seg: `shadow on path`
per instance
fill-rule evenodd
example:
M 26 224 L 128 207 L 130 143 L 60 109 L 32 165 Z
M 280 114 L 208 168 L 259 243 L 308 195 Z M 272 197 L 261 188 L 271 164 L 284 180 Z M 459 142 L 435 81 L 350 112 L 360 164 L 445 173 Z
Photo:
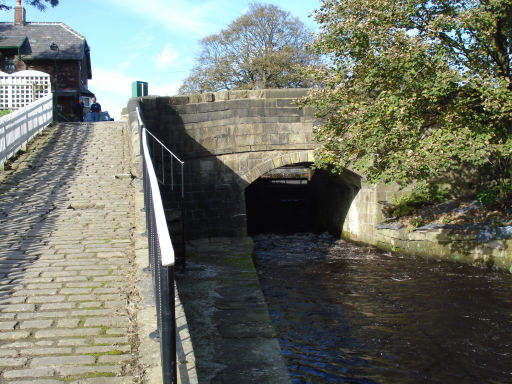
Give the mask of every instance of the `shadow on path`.
M 25 276 L 26 269 L 47 247 L 45 246 L 53 229 L 56 216 L 48 217 L 53 210 L 67 208 L 62 206 L 67 200 L 66 194 L 69 186 L 80 167 L 83 155 L 84 145 L 87 141 L 91 132 L 87 125 L 79 126 L 75 124 L 60 124 L 49 128 L 38 137 L 33 152 L 19 158 L 15 164 L 16 170 L 4 178 L 0 185 L 0 274 L 1 286 L 5 286 L 16 282 Z M 9 291 L 1 290 L 0 297 L 9 296 Z

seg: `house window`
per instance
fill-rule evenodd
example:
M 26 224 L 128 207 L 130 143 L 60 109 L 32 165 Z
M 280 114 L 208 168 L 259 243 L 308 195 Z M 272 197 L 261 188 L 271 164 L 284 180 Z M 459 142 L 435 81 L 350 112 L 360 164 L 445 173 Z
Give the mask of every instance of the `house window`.
M 15 61 L 14 57 L 5 56 L 3 60 L 3 72 L 10 74 L 14 72 L 15 72 Z

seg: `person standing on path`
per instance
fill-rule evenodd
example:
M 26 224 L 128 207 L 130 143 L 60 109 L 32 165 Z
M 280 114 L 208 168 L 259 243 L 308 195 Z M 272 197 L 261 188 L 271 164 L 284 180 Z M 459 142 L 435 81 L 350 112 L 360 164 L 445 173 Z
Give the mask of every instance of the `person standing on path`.
M 90 107 L 90 110 L 92 114 L 92 121 L 95 122 L 99 122 L 101 117 L 101 106 L 97 101 L 96 97 L 92 97 L 92 103 Z
M 77 103 L 76 103 L 74 108 L 74 112 L 79 122 L 83 122 L 83 112 L 84 108 L 83 97 L 79 97 Z

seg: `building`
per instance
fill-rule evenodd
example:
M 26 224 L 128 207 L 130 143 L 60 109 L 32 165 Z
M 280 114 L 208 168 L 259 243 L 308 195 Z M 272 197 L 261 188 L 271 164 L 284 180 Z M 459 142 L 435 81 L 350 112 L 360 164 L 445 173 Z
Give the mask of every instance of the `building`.
M 88 90 L 88 80 L 92 78 L 92 73 L 90 55 L 90 49 L 85 38 L 65 24 L 60 22 L 36 23 L 26 22 L 26 11 L 19 0 L 14 9 L 14 22 L 0 22 L 0 71 L 10 74 L 26 70 L 33 70 L 43 72 L 50 75 L 52 91 L 56 92 L 57 100 L 57 108 L 65 115 L 72 115 L 74 103 L 79 96 L 90 97 L 94 95 Z

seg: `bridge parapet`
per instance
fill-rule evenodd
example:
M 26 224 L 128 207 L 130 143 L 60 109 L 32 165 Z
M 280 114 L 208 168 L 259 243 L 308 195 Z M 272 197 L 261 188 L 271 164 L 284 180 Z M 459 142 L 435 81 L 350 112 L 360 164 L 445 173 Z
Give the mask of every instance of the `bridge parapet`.
M 299 109 L 295 103 L 296 99 L 305 95 L 308 90 L 303 89 L 236 91 L 173 97 L 150 97 L 141 99 L 145 116 L 158 116 L 158 120 L 147 123 L 160 128 L 161 132 L 178 151 L 182 151 L 181 156 L 190 158 L 231 153 L 296 149 L 313 149 L 312 127 L 316 120 L 313 110 L 309 107 Z

